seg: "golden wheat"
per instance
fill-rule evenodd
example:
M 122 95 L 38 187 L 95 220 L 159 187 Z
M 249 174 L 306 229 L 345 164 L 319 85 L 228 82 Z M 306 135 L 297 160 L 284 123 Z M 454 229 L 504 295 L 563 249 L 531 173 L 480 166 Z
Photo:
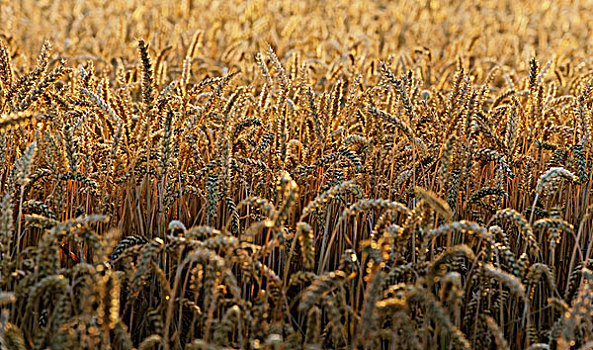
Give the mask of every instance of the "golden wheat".
M 0 265 L 0 349 L 566 349 L 589 348 L 593 342 L 593 303 L 592 141 L 593 63 L 590 59 L 591 5 L 588 1 L 357 1 L 128 1 L 92 2 L 0 0 Z

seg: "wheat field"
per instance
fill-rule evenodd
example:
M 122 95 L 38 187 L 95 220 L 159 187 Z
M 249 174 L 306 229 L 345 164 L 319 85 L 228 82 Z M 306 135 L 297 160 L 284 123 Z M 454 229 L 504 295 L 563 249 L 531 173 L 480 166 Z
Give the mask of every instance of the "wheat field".
M 371 0 L 296 1 L 0 0 L 0 349 L 593 349 L 593 204 L 592 195 L 593 2 L 582 0 L 501 1 Z

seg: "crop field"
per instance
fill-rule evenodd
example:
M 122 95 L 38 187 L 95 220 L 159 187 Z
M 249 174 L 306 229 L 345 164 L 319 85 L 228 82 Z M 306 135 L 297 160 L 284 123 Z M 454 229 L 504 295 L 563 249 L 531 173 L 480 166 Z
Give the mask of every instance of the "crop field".
M 169 0 L 0 0 L 0 349 L 215 349 L 593 349 L 593 174 L 593 2 L 582 0 L 499 1 L 275 0 Z

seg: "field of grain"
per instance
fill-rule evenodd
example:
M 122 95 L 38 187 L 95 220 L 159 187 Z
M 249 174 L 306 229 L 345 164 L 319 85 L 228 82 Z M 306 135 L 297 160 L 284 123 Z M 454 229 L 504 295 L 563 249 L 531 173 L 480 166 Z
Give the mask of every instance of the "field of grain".
M 593 349 L 593 205 L 591 184 L 593 163 L 593 11 L 592 1 L 520 1 L 252 0 L 248 1 L 66 0 L 0 0 L 0 349 Z

